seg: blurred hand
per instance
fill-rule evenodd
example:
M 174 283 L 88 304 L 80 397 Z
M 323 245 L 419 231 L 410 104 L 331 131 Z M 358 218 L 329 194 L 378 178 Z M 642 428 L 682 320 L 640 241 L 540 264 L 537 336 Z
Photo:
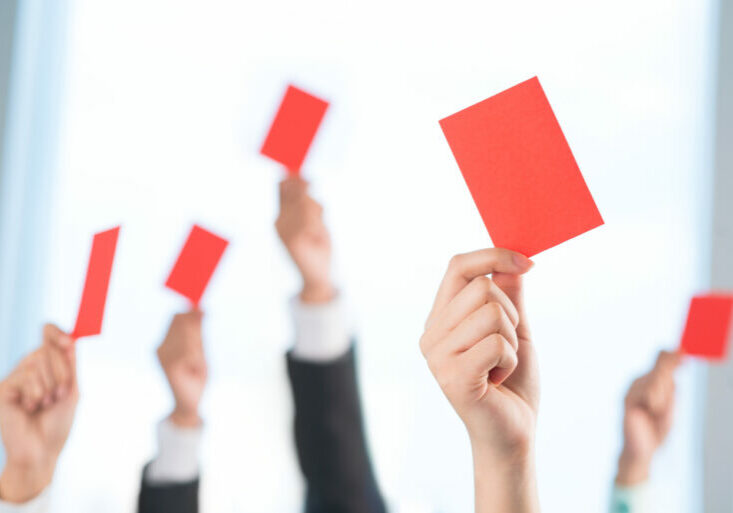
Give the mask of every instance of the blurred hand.
M 308 184 L 298 177 L 288 177 L 280 183 L 280 212 L 276 222 L 277 232 L 303 278 L 303 287 L 300 297 L 305 303 L 320 303 L 330 301 L 336 294 L 330 278 L 331 263 L 331 243 L 329 234 L 322 217 L 323 209 L 315 200 L 308 195 Z
M 531 512 L 538 511 L 534 467 L 534 438 L 539 399 L 539 380 L 537 363 L 522 303 L 522 275 L 532 267 L 532 262 L 522 255 L 505 249 L 486 249 L 453 257 L 441 284 L 420 342 L 421 350 L 444 393 L 466 426 L 473 448 L 476 485 L 476 510 L 482 512 L 496 511 Z
M 168 333 L 157 351 L 158 358 L 168 380 L 175 402 L 175 406 L 170 418 L 173 423 L 181 427 L 194 427 L 202 423 L 199 414 L 199 404 L 205 388 L 207 377 L 207 365 L 204 353 L 201 329 L 203 314 L 199 311 L 192 311 L 187 313 L 175 315 L 172 320 Z
M 616 482 L 620 485 L 627 486 L 638 484 L 648 479 L 650 465 L 654 454 L 666 438 L 672 426 L 675 398 L 674 372 L 679 365 L 681 359 L 679 353 L 661 351 L 653 369 L 633 382 L 626 396 L 624 422 L 624 446 L 620 457 Z
M 72 338 L 55 326 L 49 324 L 44 327 L 41 347 L 26 357 L 0 385 L 0 431 L 6 454 L 6 465 L 0 477 L 0 498 L 11 503 L 21 503 L 29 501 L 39 494 L 51 483 L 57 460 L 67 440 L 73 422 L 79 395 L 76 377 L 75 348 Z

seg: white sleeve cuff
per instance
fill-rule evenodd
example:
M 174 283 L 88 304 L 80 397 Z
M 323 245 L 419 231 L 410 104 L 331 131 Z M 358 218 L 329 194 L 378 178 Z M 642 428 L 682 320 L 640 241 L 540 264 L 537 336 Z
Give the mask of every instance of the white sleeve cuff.
M 49 494 L 50 496 L 49 488 L 46 488 L 42 493 L 30 501 L 22 504 L 14 504 L 0 500 L 0 513 L 47 513 L 49 510 Z
M 291 307 L 295 328 L 295 342 L 292 355 L 298 359 L 317 362 L 323 362 L 337 359 L 347 353 L 351 344 L 351 334 L 343 300 L 340 295 L 329 302 L 322 304 L 304 304 L 297 296 L 291 300 Z
M 149 484 L 170 484 L 191 482 L 198 478 L 199 472 L 199 453 L 202 436 L 202 427 L 190 428 L 181 428 L 172 423 L 168 418 L 158 424 L 158 454 L 148 467 L 145 476 L 145 481 Z
M 646 482 L 635 486 L 627 487 L 616 485 L 612 491 L 611 513 L 649 513 L 648 494 L 648 487 Z

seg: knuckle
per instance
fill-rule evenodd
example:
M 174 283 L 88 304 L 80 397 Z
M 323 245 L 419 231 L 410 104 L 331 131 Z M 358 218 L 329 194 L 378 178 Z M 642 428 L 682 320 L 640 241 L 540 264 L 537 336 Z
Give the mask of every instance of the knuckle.
M 492 287 L 492 283 L 491 279 L 486 276 L 477 276 L 471 281 L 476 284 L 474 286 L 478 288 L 485 296 L 491 291 Z
M 461 254 L 457 254 L 450 258 L 448 266 L 448 270 L 452 272 L 454 272 L 458 269 L 459 269 L 462 263 L 463 259 L 463 255 Z
M 419 341 L 419 345 L 421 352 L 424 357 L 427 357 L 427 348 L 429 344 L 427 337 L 427 333 L 425 333 L 420 337 Z
M 497 321 L 502 317 L 503 313 L 503 307 L 497 302 L 492 301 L 484 305 L 483 308 L 488 316 L 490 317 L 492 321 Z

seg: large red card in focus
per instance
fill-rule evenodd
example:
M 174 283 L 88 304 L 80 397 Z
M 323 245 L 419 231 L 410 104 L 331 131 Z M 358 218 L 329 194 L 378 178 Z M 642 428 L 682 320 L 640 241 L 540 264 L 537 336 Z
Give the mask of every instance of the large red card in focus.
M 731 322 L 733 315 L 733 295 L 727 294 L 708 294 L 696 296 L 692 298 L 685 327 L 683 332 L 680 349 L 683 354 L 713 359 L 723 359 L 726 355 L 731 333 Z
M 120 226 L 112 229 L 96 234 L 93 239 L 85 283 L 75 326 L 71 335 L 73 339 L 89 336 L 97 335 L 101 333 L 108 289 L 120 228 Z
M 165 285 L 169 288 L 181 294 L 189 299 L 194 307 L 198 307 L 201 298 L 228 244 L 228 241 L 198 226 L 194 225 L 168 278 Z
M 539 82 L 535 77 L 441 120 L 440 124 L 486 227 L 495 246 L 515 250 L 529 257 L 603 224 L 603 220 L 594 202 L 557 120 Z
M 308 151 L 328 107 L 329 103 L 291 85 L 289 85 L 261 149 L 261 153 L 284 165 L 291 174 L 298 174 Z

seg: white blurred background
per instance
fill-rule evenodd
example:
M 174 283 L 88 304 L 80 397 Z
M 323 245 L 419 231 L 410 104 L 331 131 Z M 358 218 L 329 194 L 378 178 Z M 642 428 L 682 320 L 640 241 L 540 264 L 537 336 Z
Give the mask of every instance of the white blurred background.
M 47 128 L 40 135 L 17 120 L 9 125 L 28 139 L 7 133 L 5 151 L 32 157 L 5 157 L 2 227 L 22 249 L 3 243 L 4 275 L 34 284 L 34 294 L 9 295 L 19 288 L 5 287 L 2 372 L 38 341 L 35 335 L 44 319 L 73 327 L 92 233 L 119 223 L 123 226 L 109 295 L 103 336 L 79 343 L 82 398 L 75 427 L 56 477 L 56 512 L 133 512 L 142 466 L 154 453 L 155 423 L 169 412 L 171 398 L 153 355 L 172 315 L 187 305 L 162 285 L 193 221 L 232 241 L 204 299 L 205 335 L 212 377 L 205 401 L 206 443 L 202 470 L 204 511 L 298 511 L 303 491 L 291 440 L 291 407 L 282 358 L 293 336 L 287 303 L 299 284 L 273 229 L 281 169 L 257 153 L 283 91 L 290 81 L 332 103 L 303 170 L 324 205 L 335 244 L 338 282 L 354 314 L 368 433 L 378 478 L 388 500 L 398 511 L 466 512 L 473 504 L 470 453 L 465 431 L 431 377 L 417 347 L 422 325 L 450 255 L 491 244 L 438 125 L 438 119 L 538 74 L 607 225 L 538 256 L 527 285 L 527 301 L 541 362 L 543 395 L 538 440 L 540 493 L 544 511 L 603 511 L 607 506 L 620 440 L 621 400 L 631 379 L 651 364 L 657 350 L 676 346 L 690 294 L 707 287 L 717 21 L 715 0 L 621 0 L 608 5 L 578 0 L 548 2 L 272 0 L 266 2 L 143 0 L 22 1 L 18 15 L 28 26 L 49 28 L 15 36 L 27 42 L 56 37 L 34 76 L 23 86 L 14 78 L 16 98 L 45 98 L 28 121 Z M 653 492 L 661 512 L 701 512 L 703 365 L 692 362 L 680 372 L 676 427 L 653 470 Z M 12 180 L 25 181 L 23 201 L 17 200 Z

